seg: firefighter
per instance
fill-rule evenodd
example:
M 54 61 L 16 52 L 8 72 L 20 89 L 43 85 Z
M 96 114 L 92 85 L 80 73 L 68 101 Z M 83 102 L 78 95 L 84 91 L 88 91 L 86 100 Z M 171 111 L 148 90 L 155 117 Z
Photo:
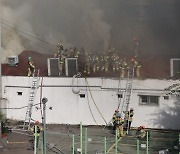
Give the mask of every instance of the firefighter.
M 119 113 L 117 113 L 117 117 L 115 121 L 116 122 L 116 126 L 117 136 L 119 138 L 123 136 L 124 136 L 123 131 L 123 124 L 124 122 L 122 118 L 121 119 L 121 114 Z
M 32 75 L 33 76 L 35 72 L 35 66 L 33 62 L 31 57 L 28 57 L 28 77 Z
M 112 65 L 113 72 L 119 71 L 119 57 L 116 53 L 113 53 L 112 57 L 111 55 Z
M 132 121 L 133 119 L 134 113 L 134 109 L 132 107 L 129 112 L 129 116 L 128 127 L 129 131 L 130 130 Z
M 93 55 L 92 59 L 93 63 L 93 73 L 94 73 L 98 72 L 100 68 L 100 66 L 99 62 L 100 64 L 98 55 L 94 54 L 96 55 Z
M 135 75 L 136 77 L 140 77 L 140 73 L 141 65 L 139 61 L 138 59 L 137 61 L 137 56 L 136 56 L 132 59 L 134 70 L 135 68 Z
M 112 118 L 113 128 L 113 130 L 116 130 L 116 125 L 117 113 L 119 113 L 118 109 L 117 111 L 116 109 L 115 111 Z
M 79 58 L 80 52 L 77 48 L 74 48 L 73 51 L 73 57 L 75 58 Z
M 125 76 L 125 72 L 128 67 L 127 61 L 125 57 L 122 61 L 121 59 L 120 66 L 121 74 L 121 78 L 124 78 Z
M 36 145 L 35 145 L 38 150 L 39 142 L 39 138 L 42 131 L 42 127 L 39 125 L 39 121 L 35 121 L 34 125 L 31 129 L 31 131 L 33 135 L 34 140 L 32 141 L 34 141 L 33 144 L 35 144 L 35 138 L 36 140 Z M 33 147 L 34 147 L 34 146 L 33 145 Z
M 143 126 L 139 126 L 137 130 L 136 135 L 138 139 L 142 139 L 145 138 L 146 134 L 145 127 Z
M 86 50 L 85 49 L 84 57 L 85 61 L 84 68 L 84 73 L 90 74 L 90 71 L 91 59 L 90 53 Z
M 59 53 L 60 51 L 60 54 L 64 54 L 65 51 L 63 45 L 59 42 L 57 46 L 58 48 Z
M 65 51 L 63 45 L 60 43 L 58 43 L 57 47 L 58 49 L 56 53 L 54 54 L 54 58 L 59 58 L 62 53 L 63 55 Z
M 62 75 L 64 71 L 64 68 L 66 56 L 64 54 L 60 54 L 59 58 L 60 62 L 60 66 L 59 64 L 60 68 L 59 66 L 60 74 L 61 75 Z
M 101 71 L 103 71 L 108 72 L 109 70 L 109 61 L 110 57 L 107 52 L 105 54 L 101 56 L 101 60 L 102 64 Z
M 141 65 L 139 61 L 135 59 L 134 62 L 134 67 L 136 70 L 136 77 L 140 77 L 140 73 Z

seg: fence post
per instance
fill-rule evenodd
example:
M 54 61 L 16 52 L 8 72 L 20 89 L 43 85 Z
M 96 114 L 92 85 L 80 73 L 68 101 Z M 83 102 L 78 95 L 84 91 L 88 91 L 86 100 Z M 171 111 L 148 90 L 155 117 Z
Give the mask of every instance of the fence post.
M 137 139 L 137 154 L 139 154 L 139 139 Z
M 117 131 L 116 129 L 115 138 L 115 154 L 117 154 Z
M 87 128 L 85 128 L 85 154 L 87 154 L 87 144 L 88 140 L 87 135 Z
M 106 137 L 104 137 L 104 154 L 106 154 L 107 149 L 106 148 Z
M 82 154 L 82 122 L 80 122 L 80 144 L 81 154 Z
M 74 154 L 75 149 L 74 145 L 75 145 L 74 141 L 75 143 L 74 135 L 73 133 L 72 138 L 72 154 Z
M 37 125 L 33 126 L 35 127 L 35 131 L 33 135 L 34 135 L 34 154 L 37 154 Z
M 148 134 L 148 130 L 146 134 L 147 136 L 146 149 L 146 154 L 148 154 L 149 150 L 149 140 L 148 142 L 149 139 Z

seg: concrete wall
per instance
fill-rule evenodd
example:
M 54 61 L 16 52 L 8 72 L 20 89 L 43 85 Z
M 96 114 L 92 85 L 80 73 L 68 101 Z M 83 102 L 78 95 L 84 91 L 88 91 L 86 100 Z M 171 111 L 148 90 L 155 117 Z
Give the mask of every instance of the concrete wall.
M 86 79 L 82 78 L 75 79 L 69 78 L 59 78 L 45 77 L 40 79 L 39 84 L 36 95 L 34 104 L 40 103 L 41 98 L 46 97 L 48 98 L 47 109 L 47 123 L 68 124 L 79 124 L 80 120 L 84 125 L 105 125 L 111 121 L 112 115 L 117 108 L 120 101 L 117 94 L 119 89 L 124 91 L 126 84 L 126 80 L 111 79 L 99 78 L 90 78 Z M 180 103 L 178 97 L 172 96 L 167 100 L 164 99 L 163 89 L 174 83 L 176 83 L 179 81 L 164 80 L 149 79 L 145 80 L 133 80 L 133 88 L 132 95 L 130 101 L 130 107 L 133 107 L 135 112 L 133 121 L 132 126 L 136 127 L 140 125 L 144 125 L 145 127 L 152 128 L 180 129 L 180 124 L 176 122 L 180 117 Z M 6 107 L 11 108 L 7 110 L 7 118 L 15 119 L 20 120 L 24 120 L 27 108 L 23 106 L 27 106 L 29 98 L 29 93 L 32 80 L 32 77 L 19 77 L 3 76 L 2 80 L 3 82 L 3 92 L 2 96 L 6 101 Z M 139 95 L 143 94 L 148 95 L 154 95 L 159 96 L 159 106 L 155 106 L 139 105 Z M 32 118 L 37 120 L 41 120 L 41 114 L 40 105 L 36 105 L 38 106 L 33 107 Z M 85 94 L 85 98 L 81 98 L 80 94 Z

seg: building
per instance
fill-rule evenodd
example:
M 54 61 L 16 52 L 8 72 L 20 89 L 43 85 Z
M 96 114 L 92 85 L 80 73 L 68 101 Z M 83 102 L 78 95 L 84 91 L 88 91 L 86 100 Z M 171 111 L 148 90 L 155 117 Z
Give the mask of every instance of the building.
M 34 59 L 35 65 L 41 70 L 40 75 L 39 82 L 35 98 L 34 104 L 38 104 L 33 107 L 32 116 L 33 119 L 41 119 L 40 100 L 44 97 L 48 97 L 47 110 L 47 123 L 64 124 L 78 124 L 81 122 L 85 125 L 106 125 L 110 123 L 114 111 L 123 100 L 125 93 L 126 85 L 127 81 L 126 78 L 121 79 L 118 77 L 120 73 L 113 77 L 98 77 L 91 76 L 87 78 L 83 76 L 76 78 L 64 76 L 56 77 L 47 76 L 47 59 L 49 55 L 41 56 L 41 60 L 38 64 L 36 60 L 40 53 L 25 51 L 19 56 L 19 64 L 15 67 L 10 67 L 5 64 L 2 68 L 2 92 L 3 100 L 2 107 L 9 108 L 6 113 L 8 119 L 24 120 L 27 108 L 26 107 L 28 103 L 30 90 L 32 82 L 32 77 L 27 77 L 26 63 L 26 59 L 30 54 Z M 130 106 L 135 110 L 134 119 L 132 125 L 134 127 L 138 127 L 139 125 L 143 125 L 148 128 L 180 129 L 180 124 L 177 122 L 180 117 L 180 98 L 177 94 L 167 95 L 165 89 L 173 84 L 180 84 L 179 80 L 170 78 L 170 62 L 172 58 L 179 58 L 177 57 L 170 57 L 162 59 L 158 61 L 158 57 L 152 61 L 146 61 L 142 67 L 142 78 L 134 78 L 132 86 L 133 88 L 130 99 Z

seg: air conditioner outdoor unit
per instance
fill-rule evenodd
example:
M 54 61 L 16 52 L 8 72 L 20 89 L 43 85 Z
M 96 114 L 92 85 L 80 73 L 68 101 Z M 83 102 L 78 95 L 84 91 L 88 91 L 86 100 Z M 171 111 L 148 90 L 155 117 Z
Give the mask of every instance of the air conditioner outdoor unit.
M 17 66 L 19 62 L 18 56 L 8 56 L 7 58 L 7 62 L 9 66 Z
M 66 58 L 65 61 L 65 72 L 66 76 L 71 77 L 72 77 L 77 74 L 78 70 L 77 62 L 77 58 Z
M 52 76 L 57 77 L 55 76 L 60 76 L 60 71 L 59 67 L 60 61 L 59 63 L 59 58 L 49 58 L 47 59 L 48 67 L 48 76 Z

